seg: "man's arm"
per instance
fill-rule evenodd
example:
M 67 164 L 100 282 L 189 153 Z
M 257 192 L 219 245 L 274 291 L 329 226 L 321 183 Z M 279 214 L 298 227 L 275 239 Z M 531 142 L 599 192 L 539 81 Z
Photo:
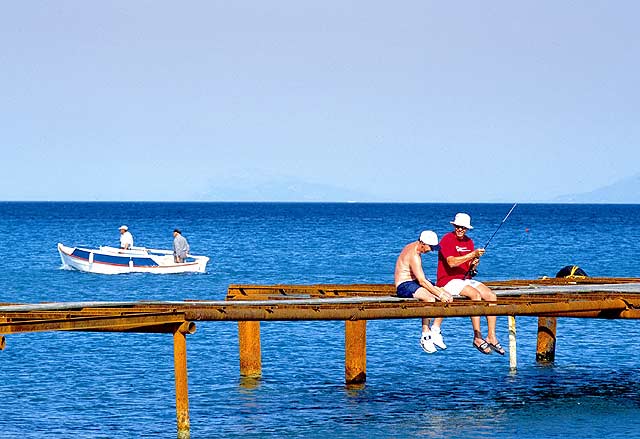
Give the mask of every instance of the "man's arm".
M 452 301 L 452 296 L 440 287 L 437 287 L 427 280 L 427 279 L 422 268 L 422 263 L 421 259 L 419 255 L 415 255 L 415 257 L 412 257 L 410 263 L 411 272 L 413 273 L 415 277 L 417 282 L 430 293 L 440 300 L 444 302 L 448 302 Z
M 481 256 L 485 253 L 485 249 L 477 249 L 467 254 L 460 256 L 450 256 L 446 257 L 446 263 L 451 267 L 456 267 L 461 265 L 468 261 L 472 260 Z
M 430 285 L 430 282 L 428 282 L 424 274 L 422 266 L 422 262 L 420 257 L 418 253 L 412 255 L 410 261 L 409 266 L 410 264 L 410 270 L 413 275 L 418 283 L 423 287 L 428 289 L 428 285 Z

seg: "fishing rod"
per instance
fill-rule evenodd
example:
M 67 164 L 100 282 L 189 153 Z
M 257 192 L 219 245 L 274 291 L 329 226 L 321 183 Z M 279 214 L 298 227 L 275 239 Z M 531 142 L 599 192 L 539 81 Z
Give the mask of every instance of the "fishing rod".
M 515 202 L 514 204 L 504 218 L 487 242 L 483 248 L 486 250 L 487 247 L 498 231 L 508 218 L 517 205 Z M 469 269 L 465 275 L 465 279 L 473 277 L 477 275 L 476 263 L 471 265 Z

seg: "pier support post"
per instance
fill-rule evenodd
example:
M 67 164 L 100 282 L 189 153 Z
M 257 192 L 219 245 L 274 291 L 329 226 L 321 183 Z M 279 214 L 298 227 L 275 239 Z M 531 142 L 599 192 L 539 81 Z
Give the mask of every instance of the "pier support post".
M 557 321 L 557 317 L 539 317 L 538 320 L 537 346 L 536 355 L 536 362 L 541 363 L 552 363 L 555 359 L 556 331 Z
M 5 336 L 0 335 L 0 350 L 4 350 L 6 346 L 6 341 Z
M 176 405 L 177 425 L 177 435 L 178 439 L 190 439 L 190 423 L 189 412 L 188 389 L 187 363 L 186 340 L 186 334 L 179 328 L 173 333 L 174 343 L 174 358 L 175 380 Z
M 345 380 L 347 384 L 363 384 L 366 380 L 366 320 L 358 320 L 356 321 L 345 321 Z
M 261 376 L 261 353 L 260 330 L 260 321 L 238 321 L 238 328 L 239 357 L 240 363 L 240 375 L 244 377 L 250 377 L 255 378 Z
M 510 367 L 510 371 L 515 372 L 517 369 L 517 358 L 516 335 L 516 320 L 515 316 L 508 316 L 509 341 L 509 351 Z

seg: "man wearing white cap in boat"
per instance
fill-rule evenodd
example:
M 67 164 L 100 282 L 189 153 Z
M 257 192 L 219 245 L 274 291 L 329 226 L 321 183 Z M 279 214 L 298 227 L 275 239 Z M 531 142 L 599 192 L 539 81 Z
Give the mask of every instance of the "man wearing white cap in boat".
M 444 289 L 454 297 L 463 296 L 476 301 L 496 301 L 496 295 L 490 288 L 478 281 L 471 279 L 473 271 L 479 262 L 479 258 L 486 252 L 484 248 L 474 249 L 474 241 L 466 235 L 467 230 L 473 229 L 470 222 L 470 216 L 465 213 L 456 213 L 454 220 L 449 222 L 455 227 L 453 231 L 444 235 L 441 241 L 438 258 L 437 279 L 436 284 Z M 496 316 L 486 316 L 488 329 L 486 340 L 482 336 L 479 316 L 471 317 L 474 335 L 473 346 L 484 354 L 489 354 L 494 351 L 501 355 L 505 355 L 505 351 L 498 341 L 496 335 Z M 436 346 L 446 349 L 440 330 L 442 318 L 435 318 L 432 328 L 432 339 Z
M 423 272 L 421 255 L 432 251 L 436 251 L 438 246 L 438 240 L 437 235 L 432 231 L 428 230 L 422 232 L 418 240 L 406 245 L 401 252 L 397 260 L 395 268 L 395 283 L 398 297 L 416 298 L 422 301 L 429 302 L 435 302 L 437 299 L 443 302 L 452 302 L 452 296 L 443 289 L 438 287 L 431 283 Z M 422 318 L 422 332 L 420 343 L 423 350 L 428 353 L 433 353 L 437 350 L 430 338 L 429 318 Z
M 133 246 L 133 239 L 132 234 L 128 231 L 128 227 L 126 225 L 122 225 L 119 229 L 121 235 L 120 238 L 120 248 L 123 249 L 131 249 Z

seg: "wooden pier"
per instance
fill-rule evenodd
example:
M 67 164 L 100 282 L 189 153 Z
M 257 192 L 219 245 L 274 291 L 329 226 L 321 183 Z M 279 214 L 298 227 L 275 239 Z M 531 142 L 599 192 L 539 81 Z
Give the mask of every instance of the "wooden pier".
M 260 321 L 345 320 L 345 383 L 364 383 L 366 379 L 366 321 L 376 319 L 399 319 L 431 317 L 509 316 L 511 367 L 515 367 L 515 316 L 539 316 L 536 361 L 552 362 L 555 354 L 555 326 L 557 317 L 616 319 L 640 319 L 640 278 L 585 278 L 549 279 L 484 282 L 499 295 L 495 302 L 478 302 L 462 299 L 447 304 L 439 302 L 429 303 L 395 297 L 394 285 L 367 284 L 363 285 L 229 285 L 226 300 L 212 301 L 145 302 L 77 302 L 30 304 L 0 304 L 0 349 L 4 349 L 11 336 L 19 333 L 45 331 L 91 331 L 173 333 L 177 428 L 179 438 L 190 438 L 186 342 L 186 336 L 195 332 L 195 322 L 218 321 L 238 322 L 238 338 L 240 354 L 240 375 L 253 377 L 261 375 Z

